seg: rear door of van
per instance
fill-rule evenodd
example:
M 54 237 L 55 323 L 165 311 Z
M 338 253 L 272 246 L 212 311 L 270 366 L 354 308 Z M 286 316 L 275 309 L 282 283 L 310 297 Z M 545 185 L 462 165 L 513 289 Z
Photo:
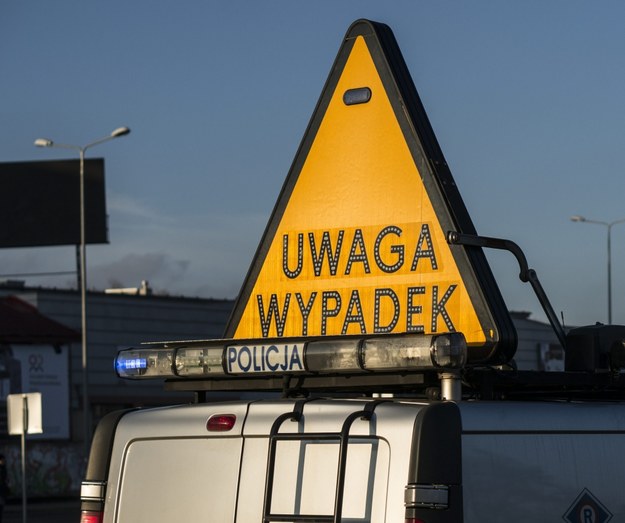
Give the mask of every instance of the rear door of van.
M 196 405 L 131 412 L 121 418 L 116 430 L 106 491 L 104 523 L 151 523 L 183 521 L 208 521 L 231 522 L 235 520 L 236 499 L 243 441 L 242 433 L 247 407 L 245 403 L 236 404 Z
M 337 520 L 362 523 L 376 523 L 402 521 L 459 523 L 462 517 L 462 501 L 460 481 L 460 419 L 454 404 L 439 415 L 440 408 L 424 404 L 389 401 L 351 401 L 334 399 L 308 401 L 300 404 L 291 402 L 264 402 L 251 404 L 244 430 L 244 443 L 239 496 L 237 504 L 237 523 L 257 523 L 261 521 L 302 521 L 331 522 Z M 341 459 L 341 433 L 347 433 L 345 460 Z M 440 482 L 454 480 L 453 486 L 442 489 Z M 446 455 L 452 438 L 453 456 Z M 289 412 L 299 411 L 301 416 L 289 417 Z M 456 425 L 446 424 L 451 418 Z M 448 505 L 451 496 L 453 511 Z

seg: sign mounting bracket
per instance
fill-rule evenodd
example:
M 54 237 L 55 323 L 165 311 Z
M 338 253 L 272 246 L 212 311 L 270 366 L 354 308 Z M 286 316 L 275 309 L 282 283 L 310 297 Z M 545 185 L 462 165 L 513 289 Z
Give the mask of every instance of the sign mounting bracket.
M 525 283 L 529 282 L 533 289 L 563 349 L 566 349 L 566 335 L 563 328 L 556 315 L 534 269 L 529 268 L 527 260 L 521 248 L 515 242 L 505 239 L 481 236 L 461 233 L 454 231 L 447 231 L 447 237 L 448 243 L 452 245 L 461 245 L 495 249 L 508 251 L 514 255 L 520 267 L 519 279 Z

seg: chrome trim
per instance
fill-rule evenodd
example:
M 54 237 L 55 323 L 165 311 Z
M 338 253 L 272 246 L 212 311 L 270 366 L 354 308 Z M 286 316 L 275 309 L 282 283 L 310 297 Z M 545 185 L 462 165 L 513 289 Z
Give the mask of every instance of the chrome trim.
M 102 481 L 83 481 L 81 484 L 80 497 L 81 495 L 81 501 L 103 501 L 105 497 L 106 482 Z

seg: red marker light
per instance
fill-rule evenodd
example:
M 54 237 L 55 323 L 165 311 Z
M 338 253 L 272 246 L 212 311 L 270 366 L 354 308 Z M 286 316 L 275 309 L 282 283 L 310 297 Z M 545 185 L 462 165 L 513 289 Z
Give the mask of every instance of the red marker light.
M 228 431 L 232 429 L 236 421 L 236 416 L 233 414 L 217 414 L 210 417 L 207 422 L 206 427 L 209 432 L 224 432 Z
M 102 523 L 103 519 L 103 513 L 95 511 L 82 511 L 81 516 L 80 523 Z

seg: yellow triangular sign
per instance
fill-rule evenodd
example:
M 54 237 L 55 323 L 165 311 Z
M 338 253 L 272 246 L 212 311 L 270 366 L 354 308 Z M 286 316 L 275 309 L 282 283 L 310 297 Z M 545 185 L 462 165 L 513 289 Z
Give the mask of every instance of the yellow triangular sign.
M 382 24 L 361 20 L 350 27 L 273 213 L 243 287 L 225 335 L 234 338 L 316 337 L 329 335 L 462 332 L 468 341 L 471 361 L 507 360 L 514 338 L 510 320 L 481 250 L 448 245 L 446 231 L 475 232 L 442 155 L 390 30 Z

